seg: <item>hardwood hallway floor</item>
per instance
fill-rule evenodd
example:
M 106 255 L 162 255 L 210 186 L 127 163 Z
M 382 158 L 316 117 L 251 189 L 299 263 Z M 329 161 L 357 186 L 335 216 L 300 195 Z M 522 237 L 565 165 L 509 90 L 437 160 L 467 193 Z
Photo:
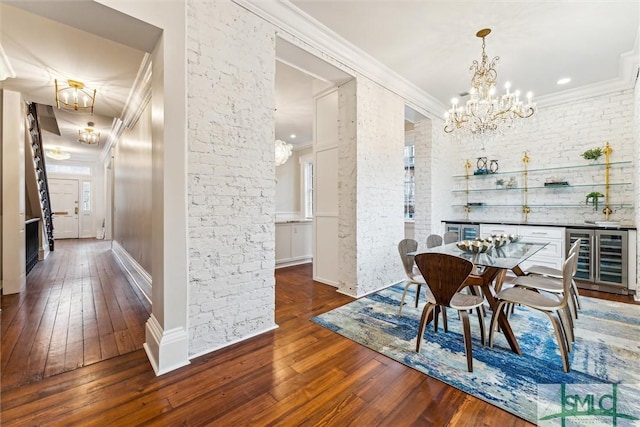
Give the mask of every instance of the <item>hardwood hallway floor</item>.
M 481 426 L 530 426 L 527 422 L 340 336 L 309 321 L 312 317 L 353 300 L 337 293 L 335 288 L 311 281 L 311 265 L 276 270 L 276 320 L 278 329 L 193 360 L 190 365 L 160 377 L 155 376 L 143 350 L 139 350 L 17 387 L 2 390 L 0 422 L 3 426 L 32 425 L 130 426 L 137 425 L 173 426 L 177 425 L 252 426 L 318 426 L 418 426 L 472 425 Z M 27 303 L 42 313 L 43 298 L 27 297 Z M 72 269 L 81 271 L 85 268 L 64 262 L 54 270 Z M 99 340 L 89 340 L 91 352 L 99 352 Z M 22 367 L 29 366 L 29 353 L 24 353 Z M 46 321 L 54 322 L 55 317 L 50 314 Z M 59 273 L 49 273 L 59 281 Z M 119 275 L 112 270 L 111 280 Z
M 56 247 L 46 260 L 37 263 L 27 277 L 26 291 L 20 294 L 2 295 L 1 332 L 1 386 L 3 392 L 48 377 L 141 349 L 145 338 L 144 325 L 150 314 L 150 305 L 140 294 L 135 292 L 123 274 L 110 249 L 110 242 L 92 239 L 56 240 Z

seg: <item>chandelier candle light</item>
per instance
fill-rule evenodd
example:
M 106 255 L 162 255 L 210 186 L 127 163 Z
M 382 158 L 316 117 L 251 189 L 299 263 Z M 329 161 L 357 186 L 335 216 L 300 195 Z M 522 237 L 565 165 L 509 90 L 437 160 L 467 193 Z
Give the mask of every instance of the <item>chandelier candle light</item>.
M 56 78 L 54 81 L 55 85 L 56 105 L 58 109 L 65 108 L 76 111 L 81 110 L 89 110 L 91 115 L 93 115 L 94 103 L 95 102 L 96 90 L 91 91 L 91 90 L 85 87 L 84 83 L 73 80 L 67 80 L 68 87 L 60 87 Z
M 521 100 L 519 91 L 510 92 L 510 82 L 504 85 L 506 93 L 501 96 L 497 95 L 495 86 L 497 77 L 497 72 L 495 67 L 500 57 L 495 57 L 489 62 L 485 50 L 485 37 L 490 34 L 491 29 L 483 29 L 477 32 L 476 36 L 482 39 L 482 58 L 480 63 L 475 59 L 469 70 L 474 72 L 469 93 L 470 98 L 464 106 L 458 105 L 458 98 L 453 98 L 451 107 L 445 114 L 444 132 L 451 133 L 457 129 L 475 137 L 482 136 L 490 132 L 501 131 L 501 127 L 511 127 L 518 118 L 528 118 L 534 114 L 535 106 L 532 102 L 532 93 L 528 92 L 526 96 L 527 100 L 526 104 Z
M 88 127 L 84 128 L 84 130 L 78 130 L 79 138 L 78 136 L 78 141 L 84 144 L 89 145 L 98 145 L 100 140 L 100 133 L 95 133 L 93 127 L 95 122 L 88 122 L 87 125 Z

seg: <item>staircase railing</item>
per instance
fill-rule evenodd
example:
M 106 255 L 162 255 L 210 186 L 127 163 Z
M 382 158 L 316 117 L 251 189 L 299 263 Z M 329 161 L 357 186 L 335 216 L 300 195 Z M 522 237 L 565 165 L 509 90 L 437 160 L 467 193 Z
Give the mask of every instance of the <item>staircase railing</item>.
M 28 115 L 29 129 L 32 141 L 32 148 L 34 164 L 36 169 L 39 197 L 42 209 L 45 231 L 50 251 L 54 251 L 53 223 L 49 189 L 48 184 L 44 151 L 42 142 L 41 131 L 39 123 L 36 105 L 35 103 L 28 103 Z

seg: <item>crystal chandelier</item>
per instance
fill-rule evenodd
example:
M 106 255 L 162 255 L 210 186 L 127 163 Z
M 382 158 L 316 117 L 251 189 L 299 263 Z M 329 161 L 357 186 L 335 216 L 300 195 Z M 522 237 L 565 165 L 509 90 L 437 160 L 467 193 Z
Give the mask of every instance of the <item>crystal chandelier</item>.
M 452 99 L 452 106 L 445 114 L 444 132 L 451 133 L 457 129 L 474 137 L 483 136 L 489 132 L 500 131 L 511 126 L 520 118 L 528 118 L 534 114 L 535 106 L 532 102 L 532 93 L 528 92 L 526 96 L 527 100 L 526 104 L 521 100 L 519 91 L 510 92 L 510 82 L 505 84 L 505 95 L 496 95 L 496 86 L 497 72 L 495 67 L 500 57 L 495 57 L 489 62 L 485 50 L 485 37 L 490 34 L 491 29 L 483 29 L 477 32 L 476 36 L 482 39 L 482 58 L 480 63 L 475 59 L 469 70 L 474 72 L 469 93 L 470 98 L 464 106 L 459 106 L 457 97 Z
M 276 166 L 280 166 L 284 164 L 292 154 L 292 145 L 280 140 L 275 140 L 275 162 Z
M 100 141 L 100 133 L 95 133 L 93 127 L 95 122 L 88 122 L 87 127 L 82 130 L 79 129 L 78 132 L 79 135 L 78 140 L 81 143 L 88 145 L 98 145 Z

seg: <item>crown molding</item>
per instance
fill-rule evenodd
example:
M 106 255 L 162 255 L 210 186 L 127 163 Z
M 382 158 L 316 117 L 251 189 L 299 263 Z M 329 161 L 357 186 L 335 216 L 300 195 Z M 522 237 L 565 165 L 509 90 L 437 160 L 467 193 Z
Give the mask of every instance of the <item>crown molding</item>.
M 293 146 L 292 150 L 294 151 L 298 151 L 313 147 L 313 142 L 311 141 L 307 141 L 307 142 L 296 144 L 292 144 Z
M 99 159 L 104 162 L 110 154 L 112 149 L 119 139 L 126 128 L 131 129 L 135 126 L 142 113 L 150 101 L 152 92 L 152 64 L 151 55 L 145 53 L 137 74 L 136 78 L 129 94 L 121 115 L 122 119 L 118 118 L 114 118 L 107 141 L 104 146 Z
M 237 4 L 274 25 L 278 30 L 277 35 L 304 50 L 329 62 L 333 65 L 350 74 L 358 73 L 402 97 L 407 105 L 429 118 L 441 116 L 447 107 L 435 98 L 388 67 L 346 40 L 317 20 L 304 12 L 287 0 L 232 0 Z
M 430 119 L 442 119 L 443 113 L 448 107 L 423 90 L 340 36 L 311 16 L 299 9 L 288 0 L 232 0 L 237 4 L 269 22 L 278 29 L 277 35 L 304 50 L 326 61 L 352 75 L 358 73 L 385 87 L 403 98 L 406 105 Z M 619 77 L 617 78 L 535 98 L 537 106 L 547 107 L 629 89 L 635 86 L 639 65 L 638 42 L 640 35 L 639 31 L 632 51 L 624 53 L 620 56 Z
M 15 78 L 15 73 L 12 67 L 8 57 L 3 49 L 0 43 L 0 81 L 4 81 L 8 78 Z
M 640 55 L 638 51 L 638 36 L 636 39 L 634 50 L 621 54 L 619 64 L 619 76 L 616 78 L 559 92 L 553 94 L 541 96 L 535 99 L 537 107 L 550 107 L 616 92 L 634 89 L 640 67 Z

